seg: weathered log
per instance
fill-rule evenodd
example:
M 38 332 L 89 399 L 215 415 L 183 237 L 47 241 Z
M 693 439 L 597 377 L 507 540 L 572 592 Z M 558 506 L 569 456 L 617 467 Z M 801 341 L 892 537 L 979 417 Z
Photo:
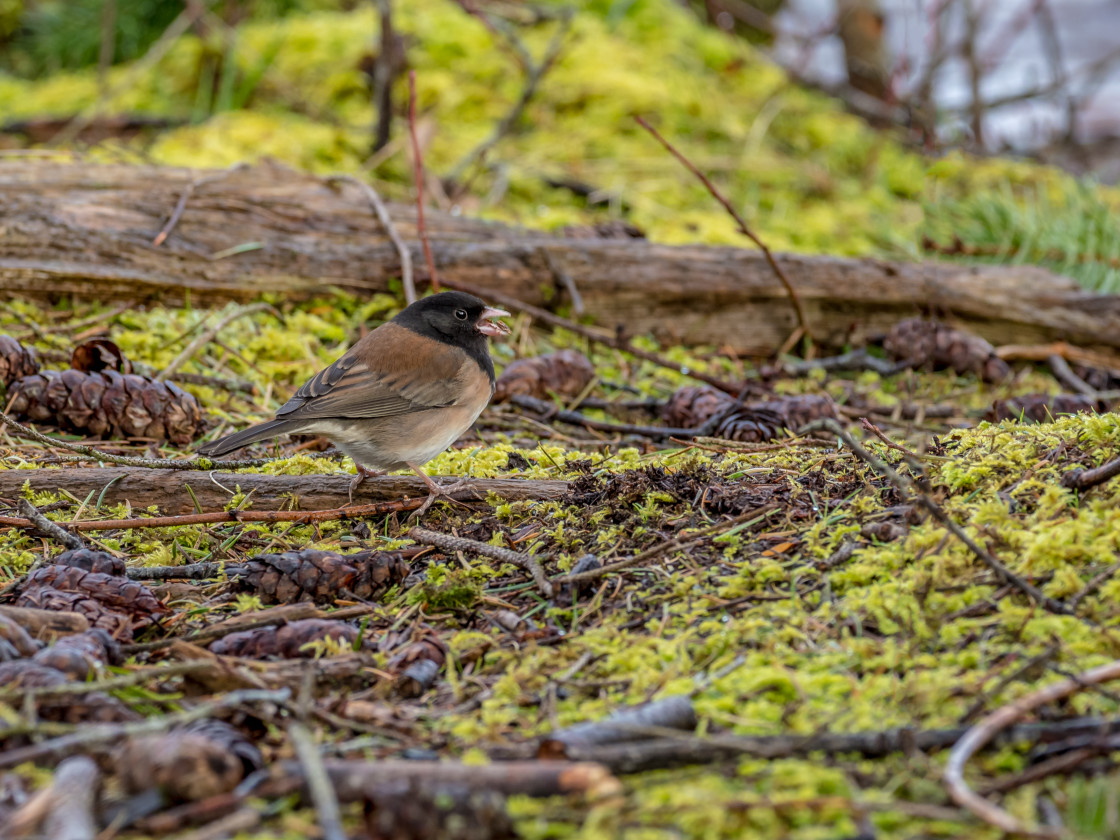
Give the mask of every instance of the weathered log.
M 271 475 L 251 473 L 211 473 L 200 471 L 151 470 L 131 468 L 65 468 L 26 470 L 0 470 L 0 499 L 18 498 L 25 483 L 35 492 L 56 492 L 64 490 L 79 498 L 86 498 L 92 491 L 105 505 L 129 502 L 136 511 L 155 504 L 166 516 L 195 513 L 194 497 L 204 511 L 221 510 L 230 500 L 232 490 L 251 494 L 253 510 L 288 509 L 294 500 L 298 510 L 322 510 L 342 507 L 349 502 L 350 475 Z M 480 499 L 491 493 L 510 500 L 557 499 L 567 493 L 568 483 L 564 481 L 512 479 L 479 479 L 472 482 Z M 354 503 L 358 505 L 376 501 L 425 496 L 430 492 L 418 476 L 393 475 L 366 479 L 354 493 Z
M 302 299 L 335 288 L 362 295 L 385 290 L 399 271 L 398 254 L 358 189 L 267 164 L 247 168 L 198 184 L 169 238 L 157 248 L 151 244 L 188 185 L 215 173 L 171 168 L 19 161 L 0 163 L 0 294 L 42 297 L 76 296 L 104 300 L 221 302 L 248 299 L 267 293 Z M 455 283 L 502 292 L 539 306 L 562 294 L 564 276 L 576 284 L 588 313 L 601 325 L 688 344 L 723 343 L 739 351 L 769 353 L 786 341 L 796 322 L 785 292 L 758 252 L 738 248 L 658 245 L 641 240 L 570 239 L 430 212 L 426 221 L 440 275 Z M 816 340 L 835 345 L 887 330 L 896 320 L 924 312 L 946 315 L 997 345 L 1063 340 L 1082 345 L 1120 349 L 1120 297 L 1086 293 L 1070 280 L 1038 268 L 894 263 L 876 260 L 782 255 L 778 259 L 802 298 Z M 420 265 L 414 208 L 392 205 L 390 211 Z

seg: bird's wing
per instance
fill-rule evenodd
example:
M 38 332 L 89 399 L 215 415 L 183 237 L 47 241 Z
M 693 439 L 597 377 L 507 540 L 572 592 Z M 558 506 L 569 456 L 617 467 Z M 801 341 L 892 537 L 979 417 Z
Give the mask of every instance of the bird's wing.
M 385 324 L 367 335 L 342 357 L 307 381 L 287 403 L 277 411 L 277 419 L 375 418 L 404 415 L 417 411 L 453 405 L 463 400 L 470 378 L 469 365 L 478 365 L 462 351 L 437 341 L 426 339 L 394 324 Z

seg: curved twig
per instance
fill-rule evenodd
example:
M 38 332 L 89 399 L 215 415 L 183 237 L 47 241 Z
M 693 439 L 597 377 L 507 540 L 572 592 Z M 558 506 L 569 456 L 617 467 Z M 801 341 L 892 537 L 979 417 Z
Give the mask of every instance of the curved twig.
M 943 780 L 949 794 L 954 801 L 987 823 L 1009 833 L 1038 837 L 1058 837 L 1059 833 L 1051 829 L 1031 830 L 1004 810 L 971 790 L 963 778 L 964 768 L 971 756 L 1003 730 L 1032 710 L 1046 704 L 1069 696 L 1086 687 L 1120 678 L 1120 660 L 1081 673 L 1074 678 L 1051 685 L 1023 697 L 994 711 L 976 724 L 956 743 L 951 751 L 944 771 Z

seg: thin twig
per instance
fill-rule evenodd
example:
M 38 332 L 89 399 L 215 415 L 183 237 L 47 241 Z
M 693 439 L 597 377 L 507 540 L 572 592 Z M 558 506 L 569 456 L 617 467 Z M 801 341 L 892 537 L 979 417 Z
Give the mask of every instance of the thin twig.
M 690 548 L 713 536 L 740 525 L 750 524 L 765 518 L 778 509 L 778 504 L 771 503 L 744 513 L 730 520 L 718 523 L 687 535 L 680 536 L 657 545 L 638 554 L 613 563 L 583 572 L 555 577 L 551 580 L 554 584 L 569 586 L 597 580 L 609 574 L 641 564 L 667 553 Z
M 242 317 L 264 311 L 270 311 L 279 318 L 279 314 L 271 304 L 263 302 L 259 302 L 247 306 L 234 309 L 211 327 L 201 332 L 164 368 L 152 378 L 156 381 L 163 381 L 172 375 L 204 345 L 210 342 L 226 327 L 234 321 Z
M 187 470 L 230 470 L 261 466 L 273 459 L 218 460 L 198 457 L 182 460 L 154 459 L 115 455 L 87 445 L 68 442 L 49 437 L 19 423 L 3 412 L 0 412 L 0 422 L 22 437 L 37 441 L 51 447 L 58 447 L 79 454 L 80 458 L 69 456 L 59 456 L 72 460 L 93 460 L 125 466 L 158 469 Z
M 422 157 L 416 127 L 416 101 L 415 70 L 409 70 L 409 105 L 408 110 L 410 135 L 413 152 L 413 170 L 416 190 L 417 212 L 417 230 L 421 243 L 428 271 L 432 292 L 440 292 L 440 286 L 430 245 L 427 235 L 424 212 L 424 182 Z
M 1105 483 L 1120 474 L 1120 456 L 1092 469 L 1077 468 L 1064 474 L 1061 481 L 1062 485 L 1067 488 L 1080 491 Z
M 1076 375 L 1062 356 L 1058 354 L 1053 354 L 1046 360 L 1053 374 L 1061 383 L 1076 393 L 1096 399 L 1096 390 L 1080 377 Z
M 224 172 L 217 174 L 200 178 L 192 179 L 185 188 L 167 222 L 154 239 L 152 243 L 152 247 L 158 247 L 164 243 L 178 223 L 190 198 L 198 187 L 224 179 L 234 172 L 247 167 L 247 163 L 239 162 L 227 168 Z
M 1067 603 L 1071 609 L 1076 609 L 1079 604 L 1087 597 L 1092 594 L 1106 581 L 1120 570 L 1120 562 L 1117 562 L 1102 571 L 1089 580 L 1082 589 L 1069 598 Z
M 527 74 L 524 87 L 515 103 L 497 124 L 489 136 L 457 162 L 448 176 L 448 180 L 457 183 L 471 166 L 485 157 L 517 124 L 538 89 L 543 78 L 556 62 L 570 27 L 571 15 L 566 13 L 539 63 L 534 63 L 525 48 L 521 45 L 511 31 L 504 33 L 508 41 L 514 45 Z M 486 20 L 482 14 L 475 14 L 481 19 Z
M 731 203 L 699 169 L 644 119 L 640 116 L 635 116 L 635 120 L 658 141 L 683 165 L 698 178 L 708 191 L 725 209 L 736 223 L 740 232 L 752 241 L 762 252 L 769 266 L 784 287 L 795 310 L 799 326 L 803 332 L 805 338 L 811 341 L 813 337 L 803 305 L 792 284 L 765 244 L 748 225 Z
M 613 348 L 677 373 L 710 385 L 726 393 L 736 396 L 743 390 L 741 386 L 692 369 L 657 354 L 634 347 L 626 338 L 604 333 L 577 323 L 498 291 L 468 286 L 457 283 L 444 281 L 447 287 L 474 293 L 485 300 L 528 314 L 534 319 L 551 326 L 563 328 L 597 343 Z
M 551 403 L 528 395 L 517 394 L 510 396 L 510 402 L 518 406 L 538 413 L 550 420 L 557 420 L 574 425 L 580 425 L 591 429 L 620 434 L 633 434 L 658 439 L 677 437 L 686 438 L 699 434 L 698 430 L 692 430 L 670 427 L 657 427 L 595 420 L 579 412 L 560 409 Z
M 391 0 L 373 0 L 380 20 L 379 35 L 379 48 L 373 69 L 372 102 L 376 115 L 375 132 L 370 154 L 379 152 L 390 140 L 392 117 L 392 85 L 395 67 L 395 40 L 392 19 Z
M 234 570 L 234 564 L 229 564 L 219 561 L 202 562 L 177 566 L 152 566 L 128 567 L 126 573 L 130 580 L 166 580 L 170 579 L 187 580 L 209 580 L 217 578 L 224 573 L 231 574 Z
M 18 507 L 20 511 L 27 519 L 33 527 L 46 534 L 69 550 L 78 550 L 86 547 L 85 542 L 78 536 L 63 528 L 58 524 L 50 520 L 44 515 L 27 499 L 19 498 Z
M 447 551 L 462 551 L 488 557 L 512 564 L 528 572 L 532 577 L 544 597 L 551 598 L 553 594 L 553 587 L 545 575 L 538 560 L 533 556 L 469 539 L 444 534 L 420 527 L 412 527 L 408 533 L 408 537 L 422 544 L 435 546 Z
M 346 175 L 336 175 L 329 178 L 331 182 L 347 182 L 355 185 L 363 192 L 397 251 L 400 263 L 402 285 L 405 295 L 407 305 L 416 301 L 416 295 L 411 254 L 382 199 L 372 186 L 352 176 Z
M 37 698 L 84 694 L 96 691 L 109 691 L 136 686 L 149 680 L 157 680 L 187 675 L 213 669 L 213 663 L 208 661 L 189 661 L 142 669 L 130 673 L 101 680 L 72 682 L 38 688 L 0 688 L 0 703 L 16 699 L 34 702 Z
M 834 419 L 820 419 L 812 422 L 798 431 L 802 435 L 817 431 L 826 431 L 842 439 L 856 456 L 876 472 L 885 477 L 899 490 L 927 509 L 934 518 L 962 542 L 1004 582 L 1014 586 L 1044 608 L 1057 614 L 1068 615 L 1072 612 L 1068 606 L 1044 594 L 1041 590 L 1015 574 L 979 544 L 926 493 L 910 478 L 902 474 L 870 452 Z
M 950 753 L 943 775 L 944 783 L 953 801 L 967 809 L 983 821 L 1008 833 L 1042 837 L 1057 837 L 1058 833 L 1048 829 L 1033 832 L 1010 814 L 972 791 L 965 781 L 963 775 L 968 759 L 1004 729 L 1034 709 L 1067 697 L 1086 687 L 1120 678 L 1120 661 L 1115 661 L 1081 673 L 1077 677 L 1044 687 L 996 710 L 977 723 L 956 743 Z
M 322 758 L 309 730 L 302 723 L 294 722 L 288 727 L 288 734 L 300 764 L 321 830 L 325 840 L 347 840 L 348 836 L 342 825 L 341 811 L 337 794 L 327 773 Z

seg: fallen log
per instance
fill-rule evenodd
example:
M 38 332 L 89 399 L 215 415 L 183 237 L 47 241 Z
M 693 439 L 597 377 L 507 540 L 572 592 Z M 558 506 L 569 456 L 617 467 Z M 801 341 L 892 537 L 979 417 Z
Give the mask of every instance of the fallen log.
M 253 510 L 295 509 L 312 511 L 338 508 L 348 504 L 351 475 L 270 475 L 255 473 L 212 473 L 201 471 L 158 471 L 130 468 L 45 468 L 30 470 L 0 470 L 0 499 L 12 500 L 20 497 L 25 485 L 35 492 L 59 492 L 63 490 L 82 500 L 92 493 L 91 503 L 100 498 L 102 505 L 129 502 L 136 511 L 155 505 L 166 515 L 190 514 L 196 511 L 194 498 L 203 511 L 221 511 L 237 490 L 251 495 Z M 478 491 L 475 496 L 483 499 L 491 493 L 508 500 L 557 499 L 567 492 L 568 482 L 555 480 L 501 479 L 477 479 L 474 484 Z M 418 476 L 394 475 L 366 479 L 354 493 L 354 505 L 375 501 L 427 496 L 427 488 Z
M 19 160 L 0 163 L 0 212 L 3 248 L 0 252 L 0 294 L 39 298 L 74 297 L 213 304 L 270 294 L 305 299 L 338 288 L 361 296 L 386 290 L 399 273 L 398 253 L 358 187 L 266 164 L 220 173 L 174 168 Z M 643 240 L 570 239 L 432 212 L 426 221 L 440 275 L 451 283 L 494 290 L 538 306 L 563 301 L 564 288 L 574 283 L 590 316 L 600 325 L 686 344 L 720 342 L 740 352 L 770 354 L 787 339 L 797 323 L 787 295 L 759 252 L 737 248 L 657 245 Z M 965 266 L 947 263 L 904 263 L 785 254 L 776 257 L 799 294 L 817 342 L 839 345 L 885 331 L 898 320 L 924 312 L 947 316 L 997 345 L 1063 341 L 1109 349 L 1120 349 L 1120 298 L 1084 292 L 1072 281 L 1035 267 Z M 414 208 L 390 204 L 390 213 L 420 266 Z M 153 242 L 192 183 L 196 185 L 169 235 L 158 248 Z

